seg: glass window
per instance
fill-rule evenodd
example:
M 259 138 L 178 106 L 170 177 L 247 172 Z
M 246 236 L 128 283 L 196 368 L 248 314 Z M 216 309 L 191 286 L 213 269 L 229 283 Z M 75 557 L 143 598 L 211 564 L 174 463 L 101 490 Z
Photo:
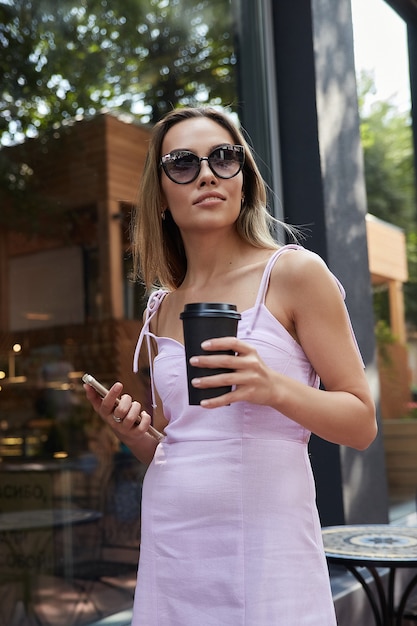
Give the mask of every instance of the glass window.
M 129 224 L 151 125 L 175 104 L 212 103 L 237 111 L 238 96 L 233 4 L 227 0 L 195 1 L 136 0 L 120 3 L 93 0 L 46 3 L 0 0 L 0 45 L 2 49 L 2 92 L 0 96 L 0 189 L 1 193 L 0 242 L 0 623 L 11 625 L 34 613 L 39 624 L 90 625 L 109 615 L 118 614 L 118 625 L 130 622 L 139 546 L 141 482 L 146 468 L 118 443 L 85 401 L 81 380 L 83 372 L 92 372 L 105 386 L 122 379 L 128 393 L 146 400 L 146 367 L 138 379 L 132 372 L 131 362 L 144 308 L 144 290 L 130 281 Z

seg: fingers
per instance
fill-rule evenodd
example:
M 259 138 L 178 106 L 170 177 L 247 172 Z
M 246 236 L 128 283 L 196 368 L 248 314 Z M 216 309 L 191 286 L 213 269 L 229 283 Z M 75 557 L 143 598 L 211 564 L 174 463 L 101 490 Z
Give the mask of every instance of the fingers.
M 206 351 L 232 351 L 241 354 L 245 354 L 252 349 L 248 344 L 240 340 L 235 337 L 223 337 L 219 338 L 216 338 L 205 341 L 200 346 Z
M 103 417 L 109 413 L 113 412 L 114 408 L 120 403 L 119 396 L 123 390 L 123 385 L 118 382 L 111 387 L 109 391 L 106 395 L 102 400 L 102 402 L 99 413 Z
M 151 423 L 151 417 L 146 411 L 142 410 L 141 404 L 137 401 L 133 401 L 130 395 L 125 394 L 120 397 L 118 404 L 114 408 L 110 415 L 106 415 L 105 420 L 112 428 L 115 433 L 122 435 L 134 431 L 138 435 L 146 433 Z
M 87 398 L 90 402 L 95 410 L 99 412 L 99 411 L 103 404 L 105 409 L 110 403 L 112 407 L 118 403 L 118 397 L 123 389 L 123 385 L 119 382 L 114 384 L 104 398 L 89 384 L 84 384 L 83 386 L 85 390 Z
M 134 431 L 136 436 L 145 434 L 148 430 L 151 424 L 151 417 L 147 412 L 143 410 L 140 403 L 132 400 L 132 397 L 128 394 L 121 395 L 123 389 L 123 385 L 117 381 L 110 389 L 103 399 L 92 386 L 85 384 L 84 387 L 87 398 L 90 402 L 93 408 L 118 436 L 128 435 Z
M 190 358 L 190 364 L 195 367 L 218 369 L 219 368 L 237 370 L 247 368 L 251 362 L 255 363 L 258 359 L 256 350 L 246 343 L 233 337 L 227 337 L 209 340 L 200 344 L 204 350 L 208 352 L 213 350 L 214 354 L 205 354 L 194 356 Z M 223 354 L 227 351 L 230 354 Z M 223 352 L 219 355 L 217 352 Z
M 248 344 L 233 337 L 211 339 L 201 345 L 203 349 L 209 351 L 231 351 L 233 354 L 203 354 L 191 358 L 190 363 L 193 367 L 200 368 L 229 370 L 221 373 L 205 374 L 199 377 L 197 369 L 196 376 L 192 381 L 193 386 L 200 389 L 206 389 L 220 387 L 232 387 L 232 391 L 220 396 L 201 401 L 201 406 L 208 408 L 214 408 L 227 405 L 235 402 L 244 401 L 261 404 L 265 404 L 267 398 L 268 376 L 269 370 L 259 356 L 255 348 Z
M 140 417 L 141 407 L 140 403 L 136 401 L 132 401 L 132 398 L 126 394 L 121 397 L 119 402 L 112 412 L 112 416 L 113 420 L 119 423 L 126 422 L 126 424 L 131 423 L 133 424 L 136 420 L 140 421 Z

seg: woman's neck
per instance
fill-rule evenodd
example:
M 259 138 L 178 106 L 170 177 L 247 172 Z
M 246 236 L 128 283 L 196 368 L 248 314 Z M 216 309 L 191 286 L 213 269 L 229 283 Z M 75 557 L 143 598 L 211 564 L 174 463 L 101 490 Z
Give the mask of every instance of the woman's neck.
M 228 274 L 237 270 L 245 266 L 256 262 L 270 254 L 270 252 L 253 246 L 243 241 L 239 236 L 235 238 L 222 239 L 214 238 L 209 242 L 206 237 L 199 245 L 186 247 L 187 261 L 187 272 L 184 280 L 180 289 L 195 289 L 204 288 L 224 277 Z

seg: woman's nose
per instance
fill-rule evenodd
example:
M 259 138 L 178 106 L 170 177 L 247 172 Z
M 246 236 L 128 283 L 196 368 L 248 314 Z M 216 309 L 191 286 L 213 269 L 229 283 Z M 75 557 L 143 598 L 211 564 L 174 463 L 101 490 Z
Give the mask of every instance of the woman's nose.
M 206 184 L 208 181 L 211 184 L 217 184 L 217 178 L 210 168 L 209 164 L 207 159 L 202 159 L 200 163 L 199 184 Z

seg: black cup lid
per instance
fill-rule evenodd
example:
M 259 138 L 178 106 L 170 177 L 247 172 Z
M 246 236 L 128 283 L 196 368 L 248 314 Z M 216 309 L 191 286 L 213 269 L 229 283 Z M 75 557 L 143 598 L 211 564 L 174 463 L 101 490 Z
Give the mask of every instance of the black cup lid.
M 180 315 L 181 320 L 182 318 L 190 316 L 219 316 L 224 315 L 238 319 L 242 317 L 237 311 L 236 305 L 225 303 L 201 302 L 203 303 L 194 303 L 186 304 L 183 311 Z

